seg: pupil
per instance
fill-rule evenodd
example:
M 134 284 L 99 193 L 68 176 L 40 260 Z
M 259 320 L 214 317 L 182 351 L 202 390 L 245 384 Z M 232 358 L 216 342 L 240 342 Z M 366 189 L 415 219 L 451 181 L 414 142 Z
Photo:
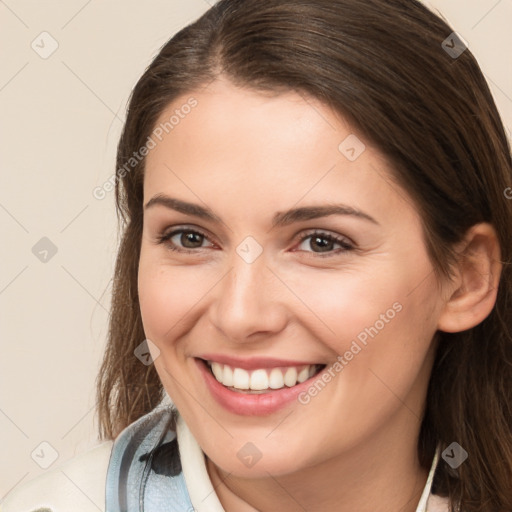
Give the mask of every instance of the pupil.
M 194 233 L 183 233 L 181 237 L 181 243 L 182 243 L 184 247 L 193 248 L 197 247 L 197 245 L 194 245 L 194 242 L 198 242 L 200 247 L 203 240 L 199 239 L 203 236 L 202 235 Z M 196 240 L 193 239 L 195 238 Z

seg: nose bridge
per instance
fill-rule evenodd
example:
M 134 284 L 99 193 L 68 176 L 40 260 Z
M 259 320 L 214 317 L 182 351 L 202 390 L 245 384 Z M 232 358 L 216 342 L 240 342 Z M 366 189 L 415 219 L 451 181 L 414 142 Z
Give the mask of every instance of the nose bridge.
M 264 250 L 258 250 L 251 241 L 241 243 L 231 255 L 229 263 L 230 271 L 223 280 L 215 301 L 213 320 L 226 337 L 235 341 L 243 341 L 250 335 L 256 332 L 271 331 L 279 330 L 284 325 L 285 315 L 281 305 L 276 302 L 277 294 L 273 287 L 280 285 L 267 266 L 268 262 Z
M 268 278 L 269 271 L 266 266 L 265 258 L 262 253 L 253 261 L 246 259 L 237 252 L 233 254 L 230 262 L 232 270 L 229 275 L 226 283 L 226 287 L 223 291 L 223 298 L 229 311 L 237 314 L 241 317 L 246 316 L 263 308 L 265 300 L 269 297 Z

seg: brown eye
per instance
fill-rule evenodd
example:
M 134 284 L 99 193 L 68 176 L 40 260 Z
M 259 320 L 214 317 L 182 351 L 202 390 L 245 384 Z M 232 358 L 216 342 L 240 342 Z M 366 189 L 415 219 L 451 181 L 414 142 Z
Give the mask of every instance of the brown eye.
M 327 233 L 321 232 L 315 232 L 306 235 L 301 238 L 299 248 L 300 251 L 316 253 L 325 253 L 321 256 L 329 256 L 349 251 L 354 249 L 353 245 L 351 244 L 344 238 Z M 337 250 L 335 246 L 339 246 Z
M 187 229 L 178 229 L 169 232 L 158 237 L 158 243 L 166 245 L 169 249 L 180 252 L 196 252 L 195 250 L 214 246 L 210 243 L 208 247 L 202 244 L 209 239 L 204 234 L 195 230 Z
M 202 245 L 204 239 L 203 235 L 196 232 L 187 232 L 183 231 L 179 238 L 180 243 L 186 248 L 196 248 Z
M 332 250 L 335 244 L 334 240 L 330 237 L 320 236 L 315 235 L 315 236 L 310 237 L 309 245 L 314 251 L 316 246 L 318 248 L 318 252 L 324 252 Z

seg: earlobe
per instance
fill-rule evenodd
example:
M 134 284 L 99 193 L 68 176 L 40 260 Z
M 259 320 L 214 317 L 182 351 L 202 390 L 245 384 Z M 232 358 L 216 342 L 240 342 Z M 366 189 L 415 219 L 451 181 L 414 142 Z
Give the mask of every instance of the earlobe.
M 482 322 L 490 313 L 495 305 L 498 287 L 502 269 L 500 245 L 494 227 L 488 223 L 479 223 L 470 228 L 461 246 L 458 259 L 457 274 L 438 320 L 438 329 L 445 332 L 460 332 L 471 328 Z

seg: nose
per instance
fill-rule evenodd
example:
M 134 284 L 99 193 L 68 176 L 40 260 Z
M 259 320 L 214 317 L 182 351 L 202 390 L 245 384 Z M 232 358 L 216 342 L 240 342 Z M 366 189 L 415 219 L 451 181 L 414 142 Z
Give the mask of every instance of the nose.
M 226 340 L 237 343 L 253 342 L 276 334 L 283 330 L 287 322 L 289 314 L 286 304 L 286 288 L 267 265 L 264 251 L 254 262 L 248 263 L 235 252 L 230 260 L 230 270 L 218 284 L 210 308 L 210 318 L 215 327 Z

